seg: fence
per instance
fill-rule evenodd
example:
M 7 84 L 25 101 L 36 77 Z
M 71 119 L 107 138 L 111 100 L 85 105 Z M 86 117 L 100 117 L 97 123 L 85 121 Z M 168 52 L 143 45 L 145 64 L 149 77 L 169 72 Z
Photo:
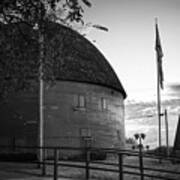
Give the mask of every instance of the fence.
M 168 161 L 175 162 L 180 161 L 177 157 L 170 157 L 170 158 L 162 156 L 156 156 L 152 154 L 145 153 L 139 154 L 138 152 L 127 150 L 112 149 L 86 148 L 61 147 L 28 147 L 16 146 L 13 150 L 24 149 L 22 150 L 28 149 L 32 149 L 36 150 L 43 149 L 43 159 L 41 162 L 37 161 L 33 161 L 29 163 L 36 163 L 40 165 L 41 167 L 42 172 L 42 176 L 46 176 L 46 166 L 53 166 L 53 180 L 57 180 L 58 178 L 58 168 L 59 166 L 63 166 L 77 168 L 81 168 L 85 170 L 85 176 L 86 180 L 90 180 L 90 171 L 93 170 L 111 172 L 118 173 L 118 178 L 119 180 L 123 180 L 125 174 L 139 176 L 141 180 L 144 180 L 145 177 L 148 177 L 152 179 L 156 179 L 173 180 L 180 179 L 180 178 L 174 178 L 169 176 L 174 175 L 176 175 L 180 177 L 180 172 L 168 170 L 151 168 L 147 167 L 144 167 L 143 160 L 146 158 L 157 159 L 155 160 L 162 159 Z M 61 151 L 73 151 L 81 151 L 85 152 L 85 155 L 83 161 L 82 160 L 80 164 L 73 164 L 71 160 L 71 164 L 67 159 L 67 161 L 63 161 L 59 159 L 59 154 L 61 154 Z M 113 162 L 99 161 L 91 159 L 91 154 L 95 153 L 94 152 L 106 153 L 107 154 L 112 154 L 118 157 L 116 163 Z M 135 165 L 130 165 L 126 163 L 124 163 L 124 157 L 127 156 L 134 156 L 138 158 L 139 166 Z M 53 151 L 53 159 L 51 160 L 47 160 L 45 155 L 47 150 L 49 150 Z M 153 175 L 152 172 L 161 173 L 166 175 Z M 4 146 L 0 146 L 0 149 L 5 149 L 10 147 Z M 113 168 L 105 168 L 105 166 L 110 166 Z M 103 165 L 100 168 L 99 165 Z M 78 160 L 74 161 L 73 162 L 78 162 L 76 161 Z

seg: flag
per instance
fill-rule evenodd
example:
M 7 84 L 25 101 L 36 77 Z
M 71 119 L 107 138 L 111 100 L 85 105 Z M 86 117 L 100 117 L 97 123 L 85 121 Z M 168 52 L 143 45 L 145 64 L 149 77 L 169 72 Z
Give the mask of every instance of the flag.
M 159 82 L 161 89 L 163 89 L 163 85 L 164 77 L 162 67 L 162 61 L 163 53 L 161 45 L 160 37 L 158 27 L 157 21 L 156 23 L 156 35 L 155 48 L 157 55 L 158 71 L 159 78 Z

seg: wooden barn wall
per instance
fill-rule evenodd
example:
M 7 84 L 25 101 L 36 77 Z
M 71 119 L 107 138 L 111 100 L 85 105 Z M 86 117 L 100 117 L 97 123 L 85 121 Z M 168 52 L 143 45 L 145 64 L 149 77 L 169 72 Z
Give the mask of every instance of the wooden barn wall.
M 121 93 L 112 89 L 105 87 L 86 83 L 82 83 L 63 81 L 58 81 L 56 85 L 45 90 L 45 104 L 44 108 L 45 118 L 44 130 L 45 134 L 45 145 L 62 146 L 73 146 L 77 147 L 86 145 L 82 133 L 84 131 L 92 136 L 91 145 L 95 147 L 123 147 L 125 142 L 124 133 L 124 100 Z M 38 107 L 38 93 L 33 93 L 27 92 L 25 93 L 20 93 L 8 100 L 6 104 L 1 104 L 0 109 L 1 126 L 0 127 L 0 145 L 12 145 L 13 143 L 17 145 L 36 145 L 38 138 Z M 81 108 L 77 107 L 77 95 L 81 95 L 85 97 L 85 108 Z M 107 109 L 102 109 L 101 98 L 105 98 L 107 102 Z
M 84 145 L 84 141 L 82 135 L 82 131 L 87 129 L 92 137 L 91 145 L 95 147 L 120 147 L 124 146 L 124 105 L 123 98 L 120 92 L 101 86 L 83 83 L 67 82 L 57 82 L 55 86 L 47 90 L 46 89 L 45 108 L 45 137 L 47 145 L 53 145 L 53 144 L 78 147 Z M 85 108 L 78 108 L 77 105 L 76 99 L 79 94 L 85 97 Z M 105 98 L 107 102 L 107 109 L 103 110 L 101 104 L 101 98 Z
M 37 143 L 37 131 L 38 109 L 38 93 L 37 91 L 35 92 L 21 92 L 8 98 L 7 98 L 5 102 L 0 104 L 0 119 L 1 123 L 0 130 L 0 145 L 36 145 Z

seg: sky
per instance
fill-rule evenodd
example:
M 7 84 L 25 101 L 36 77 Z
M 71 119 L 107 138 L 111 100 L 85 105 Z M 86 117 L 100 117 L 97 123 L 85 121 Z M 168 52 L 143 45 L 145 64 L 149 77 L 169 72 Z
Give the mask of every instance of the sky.
M 88 7 L 85 12 L 85 22 L 91 22 L 94 24 L 99 24 L 108 28 L 108 32 L 99 31 L 94 29 L 84 29 L 88 39 L 100 50 L 107 59 L 117 74 L 126 91 L 128 96 L 125 102 L 125 120 L 126 136 L 131 137 L 138 132 L 143 132 L 147 134 L 146 143 L 152 147 L 156 147 L 158 143 L 157 139 L 158 130 L 157 111 L 156 105 L 157 93 L 157 74 L 156 63 L 155 40 L 155 18 L 158 18 L 158 24 L 161 42 L 164 56 L 163 59 L 164 85 L 164 89 L 161 93 L 162 105 L 162 112 L 166 108 L 168 111 L 170 141 L 170 145 L 173 145 L 178 121 L 178 116 L 180 113 L 180 0 L 92 0 L 92 6 L 89 10 Z M 164 118 L 162 118 L 162 142 L 165 143 L 165 131 Z M 150 114 L 154 114 L 154 116 L 150 118 L 145 117 Z
M 94 29 L 87 33 L 87 38 L 100 50 L 110 63 L 114 69 L 128 94 L 128 99 L 135 99 L 144 100 L 147 98 L 156 98 L 156 89 L 157 84 L 156 77 L 156 56 L 154 47 L 155 45 L 155 19 L 157 16 L 162 47 L 164 55 L 163 60 L 164 81 L 165 87 L 173 84 L 177 85 L 180 84 L 180 69 L 179 71 L 180 63 L 180 20 L 180 0 L 110 0 L 91 0 L 93 7 L 85 9 L 85 22 L 91 22 L 94 24 L 99 24 L 108 28 L 108 32 L 99 31 Z

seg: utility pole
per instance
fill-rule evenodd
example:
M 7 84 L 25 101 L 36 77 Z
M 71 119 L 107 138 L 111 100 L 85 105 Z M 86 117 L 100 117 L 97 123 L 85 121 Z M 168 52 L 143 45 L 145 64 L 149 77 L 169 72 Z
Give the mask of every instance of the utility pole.
M 166 139 L 166 149 L 167 157 L 169 157 L 169 128 L 168 121 L 167 110 L 166 108 L 164 112 L 165 120 L 165 125 Z
M 43 151 L 44 143 L 44 81 L 43 83 L 44 74 L 43 69 L 44 71 L 44 64 L 45 56 L 44 58 L 45 48 L 45 38 L 44 40 L 45 26 L 44 15 L 42 11 L 43 8 L 40 0 L 39 7 L 39 16 L 37 24 L 38 33 L 38 37 L 39 55 L 39 128 L 39 148 L 39 161 L 42 162 L 43 160 L 44 154 L 43 156 L 44 150 Z
M 44 90 L 43 73 L 43 68 L 44 52 L 44 38 L 43 34 L 39 29 L 39 46 L 40 50 L 39 54 L 40 52 L 39 61 L 40 65 L 39 66 L 39 144 L 40 148 L 39 153 L 39 160 L 42 161 L 43 154 L 43 150 L 42 148 L 44 145 L 44 101 L 42 100 L 44 100 L 43 96 L 44 98 Z
M 38 155 L 38 159 L 41 163 L 43 159 L 43 151 L 42 147 L 44 146 L 44 87 L 43 76 L 43 72 L 44 54 L 44 35 L 43 28 L 44 28 L 41 22 L 41 25 L 40 25 L 37 23 L 36 23 L 33 28 L 35 30 L 38 32 L 38 36 L 39 54 L 39 112 L 38 135 L 38 145 L 40 149 L 39 148 Z M 38 26 L 42 26 L 40 27 Z

